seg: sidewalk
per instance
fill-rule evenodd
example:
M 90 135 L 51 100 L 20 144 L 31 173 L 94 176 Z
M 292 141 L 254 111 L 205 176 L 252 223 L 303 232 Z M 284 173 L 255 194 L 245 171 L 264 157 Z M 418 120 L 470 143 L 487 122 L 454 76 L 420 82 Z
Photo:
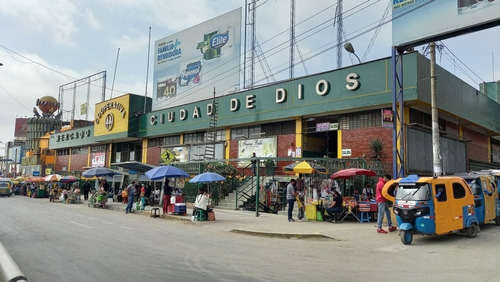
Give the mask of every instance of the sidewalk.
M 220 209 L 214 208 L 216 221 L 191 222 L 192 208 L 188 205 L 186 216 L 169 214 L 155 218 L 150 218 L 153 220 L 179 220 L 206 227 L 216 229 L 222 231 L 242 233 L 259 236 L 302 239 L 345 240 L 351 240 L 354 234 L 362 239 L 366 238 L 369 239 L 376 235 L 376 222 L 363 223 L 348 221 L 336 224 L 327 222 L 312 221 L 295 219 L 297 222 L 288 222 L 285 210 L 277 214 L 272 214 L 260 212 L 258 217 L 254 211 Z M 124 212 L 126 205 L 119 202 L 112 202 L 108 204 L 109 209 L 120 212 Z M 151 217 L 151 206 L 146 206 L 144 210 L 135 211 L 135 214 Z M 159 206 L 161 215 L 163 209 Z M 394 234 L 399 234 L 399 232 L 394 232 Z

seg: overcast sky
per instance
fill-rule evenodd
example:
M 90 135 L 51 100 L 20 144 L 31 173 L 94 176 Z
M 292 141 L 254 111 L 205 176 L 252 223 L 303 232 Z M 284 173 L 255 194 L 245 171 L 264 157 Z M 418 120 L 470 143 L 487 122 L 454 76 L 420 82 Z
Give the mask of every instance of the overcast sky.
M 240 7 L 244 7 L 244 0 L 191 0 L 187 1 L 171 0 L 158 1 L 150 0 L 3 0 L 0 12 L 0 66 L 0 95 L 2 108 L 0 112 L 0 142 L 13 141 L 15 117 L 32 117 L 37 98 L 48 95 L 59 98 L 59 86 L 107 70 L 106 99 L 128 93 L 146 95 L 146 77 L 148 77 L 147 96 L 152 96 L 153 58 L 155 41 Z M 337 0 L 296 0 L 296 28 L 295 32 L 300 53 L 295 55 L 297 63 L 295 77 L 312 74 L 337 68 L 337 24 L 333 22 Z M 499 80 L 500 74 L 500 30 L 499 27 L 442 41 L 457 56 L 454 60 L 447 54 L 437 55 L 438 62 L 476 88 L 481 81 Z M 391 23 L 383 25 L 374 40 L 374 35 L 385 11 L 392 0 L 344 0 L 344 40 L 351 41 L 359 57 L 365 61 L 391 56 Z M 287 47 L 289 36 L 290 1 L 280 0 L 260 0 L 258 4 L 256 26 L 258 43 L 276 80 L 287 79 L 289 55 Z M 64 120 L 71 118 L 73 92 L 67 90 L 64 94 Z M 93 119 L 93 105 L 101 99 L 102 88 L 92 86 L 89 119 Z M 75 119 L 84 119 L 85 115 L 80 115 L 79 105 L 87 95 L 86 88 L 77 92 Z M 343 50 L 342 55 L 343 66 L 353 65 L 358 61 Z M 257 63 L 255 80 L 260 84 L 268 82 Z M 151 27 L 151 51 L 149 69 L 147 73 L 149 27 Z M 120 48 L 116 74 L 115 70 L 118 48 Z

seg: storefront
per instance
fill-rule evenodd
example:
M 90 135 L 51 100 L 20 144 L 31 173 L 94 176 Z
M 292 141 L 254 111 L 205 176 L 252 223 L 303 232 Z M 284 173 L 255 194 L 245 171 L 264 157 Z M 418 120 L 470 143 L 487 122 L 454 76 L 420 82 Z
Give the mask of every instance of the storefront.
M 341 69 L 280 82 L 272 85 L 234 93 L 216 98 L 217 107 L 211 99 L 156 111 L 150 111 L 151 100 L 138 95 L 128 94 L 96 105 L 95 125 L 54 134 L 50 139 L 50 149 L 57 149 L 56 170 L 79 170 L 81 165 L 76 166 L 71 151 L 76 148 L 88 147 L 86 166 L 108 166 L 113 162 L 138 161 L 152 165 L 178 161 L 183 162 L 203 159 L 211 116 L 217 108 L 217 128 L 215 142 L 215 159 L 228 159 L 249 158 L 254 151 L 260 157 L 317 157 L 340 158 L 378 158 L 388 173 L 392 171 L 392 88 L 391 58 L 384 58 L 379 60 Z M 443 158 L 445 172 L 450 173 L 467 171 L 467 160 L 490 162 L 496 151 L 492 149 L 500 130 L 498 122 L 499 104 L 476 90 L 443 69 L 438 68 L 438 106 L 440 110 L 440 126 L 445 152 L 449 152 Z M 430 173 L 432 168 L 432 159 L 426 157 L 433 152 L 428 143 L 430 134 L 430 112 L 429 61 L 423 56 L 415 52 L 405 55 L 405 120 L 407 147 L 407 172 Z M 145 101 L 148 106 L 145 112 L 140 111 Z M 97 163 L 91 163 L 94 158 L 104 160 Z M 378 145 L 378 151 L 374 152 L 373 145 Z M 81 153 L 74 158 L 83 158 Z

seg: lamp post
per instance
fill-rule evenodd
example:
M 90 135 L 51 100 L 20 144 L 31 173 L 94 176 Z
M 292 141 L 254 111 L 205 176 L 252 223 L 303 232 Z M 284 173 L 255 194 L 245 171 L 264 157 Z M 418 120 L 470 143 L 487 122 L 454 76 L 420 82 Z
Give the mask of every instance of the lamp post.
M 351 43 L 349 42 L 348 42 L 344 44 L 344 49 L 348 52 L 352 54 L 358 59 L 359 63 L 361 63 L 361 62 L 360 58 L 356 55 L 353 47 Z

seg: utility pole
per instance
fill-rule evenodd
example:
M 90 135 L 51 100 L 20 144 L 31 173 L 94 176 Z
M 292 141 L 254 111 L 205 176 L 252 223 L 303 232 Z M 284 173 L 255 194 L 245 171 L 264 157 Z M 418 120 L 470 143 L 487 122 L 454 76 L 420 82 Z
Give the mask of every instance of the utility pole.
M 430 65 L 431 85 L 431 108 L 432 130 L 432 135 L 433 157 L 433 176 L 435 177 L 442 176 L 442 170 L 440 150 L 440 136 L 438 118 L 438 112 L 436 94 L 436 72 L 435 68 L 436 64 L 435 53 L 435 42 L 430 42 L 430 59 L 431 67 Z

